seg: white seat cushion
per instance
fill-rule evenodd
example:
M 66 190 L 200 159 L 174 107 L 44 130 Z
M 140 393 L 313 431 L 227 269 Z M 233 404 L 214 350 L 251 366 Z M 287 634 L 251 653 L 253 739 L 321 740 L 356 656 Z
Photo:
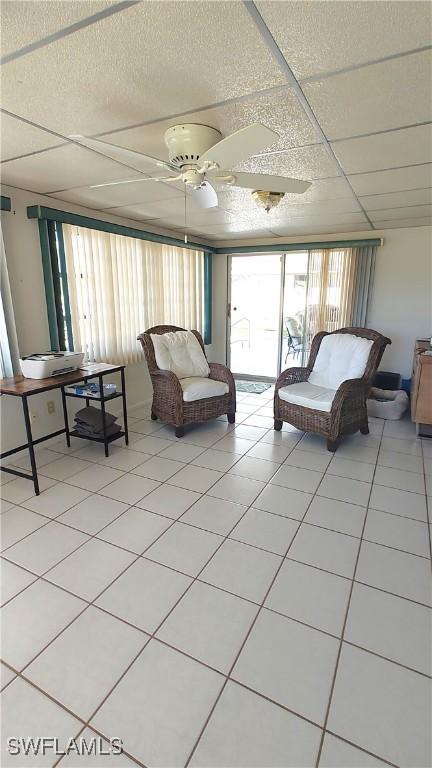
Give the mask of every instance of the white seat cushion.
M 322 387 L 337 390 L 344 380 L 359 378 L 364 374 L 373 341 L 351 334 L 331 334 L 322 339 L 312 372 L 309 377 L 309 383 Z
M 282 387 L 278 392 L 280 399 L 293 404 L 317 410 L 330 412 L 334 397 L 336 393 L 335 389 L 318 386 L 307 382 L 301 382 Z
M 212 397 L 221 396 L 227 394 L 229 390 L 228 384 L 208 378 L 198 377 L 187 377 L 179 380 L 183 391 L 183 401 L 188 402 Z
M 179 331 L 162 334 L 151 334 L 155 355 L 156 363 L 159 369 L 172 371 L 179 379 L 190 377 L 208 377 L 210 372 L 208 364 L 199 342 L 195 335 L 190 331 Z

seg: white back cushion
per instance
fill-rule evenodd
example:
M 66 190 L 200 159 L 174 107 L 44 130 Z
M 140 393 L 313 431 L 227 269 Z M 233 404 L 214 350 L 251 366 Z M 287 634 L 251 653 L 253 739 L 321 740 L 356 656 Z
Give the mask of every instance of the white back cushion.
M 351 334 L 332 334 L 326 336 L 322 339 L 313 369 L 308 380 L 312 384 L 323 387 L 337 389 L 344 380 L 362 377 L 365 370 L 373 341 Z
M 195 335 L 190 331 L 179 331 L 162 334 L 151 334 L 155 355 L 157 365 L 160 369 L 172 371 L 179 379 L 190 377 L 208 377 L 210 372 L 208 364 L 199 342 Z

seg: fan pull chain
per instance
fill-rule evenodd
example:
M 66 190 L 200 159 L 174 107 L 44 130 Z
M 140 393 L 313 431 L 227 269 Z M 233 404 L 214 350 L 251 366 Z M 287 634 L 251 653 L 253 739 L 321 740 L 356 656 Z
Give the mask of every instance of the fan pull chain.
M 186 203 L 186 186 L 185 184 L 184 191 L 184 217 L 185 229 L 186 231 L 187 226 L 187 222 Z M 187 244 L 188 240 L 187 234 L 185 231 L 184 239 L 185 244 Z

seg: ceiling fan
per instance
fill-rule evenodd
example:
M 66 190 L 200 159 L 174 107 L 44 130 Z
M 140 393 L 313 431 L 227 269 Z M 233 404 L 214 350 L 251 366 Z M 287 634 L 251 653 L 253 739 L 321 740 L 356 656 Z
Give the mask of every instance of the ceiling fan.
M 285 177 L 234 171 L 230 168 L 239 164 L 270 145 L 278 138 L 278 134 L 262 124 L 256 123 L 238 130 L 224 138 L 217 129 L 208 126 L 196 124 L 187 124 L 175 125 L 167 130 L 164 137 L 169 153 L 169 162 L 164 161 L 120 146 L 79 135 L 68 136 L 73 141 L 147 175 L 157 168 L 166 170 L 170 175 L 125 180 L 92 185 L 92 188 L 134 183 L 138 181 L 177 182 L 182 181 L 197 205 L 202 208 L 211 208 L 218 205 L 217 193 L 212 184 L 220 184 L 249 189 L 277 193 L 304 193 L 310 186 L 311 182 Z

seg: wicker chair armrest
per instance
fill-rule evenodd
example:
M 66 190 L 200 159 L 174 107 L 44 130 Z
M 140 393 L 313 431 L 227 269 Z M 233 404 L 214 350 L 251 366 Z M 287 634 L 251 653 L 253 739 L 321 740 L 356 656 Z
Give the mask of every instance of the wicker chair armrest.
M 161 387 L 165 389 L 168 396 L 172 398 L 177 399 L 181 402 L 183 401 L 183 391 L 178 378 L 172 371 L 160 369 L 151 372 L 151 376 L 155 388 Z
M 366 380 L 362 378 L 356 378 L 354 379 L 345 380 L 338 388 L 332 403 L 331 411 L 332 417 L 340 418 L 344 407 L 346 407 L 354 401 L 365 401 L 370 387 L 370 386 Z
M 235 395 L 235 384 L 233 376 L 229 368 L 221 364 L 213 362 L 209 364 L 210 370 L 209 378 L 226 383 L 229 388 L 229 392 L 231 395 Z
M 294 367 L 287 369 L 280 374 L 275 385 L 275 397 L 279 389 L 287 385 L 307 381 L 310 374 L 310 369 L 306 367 Z

